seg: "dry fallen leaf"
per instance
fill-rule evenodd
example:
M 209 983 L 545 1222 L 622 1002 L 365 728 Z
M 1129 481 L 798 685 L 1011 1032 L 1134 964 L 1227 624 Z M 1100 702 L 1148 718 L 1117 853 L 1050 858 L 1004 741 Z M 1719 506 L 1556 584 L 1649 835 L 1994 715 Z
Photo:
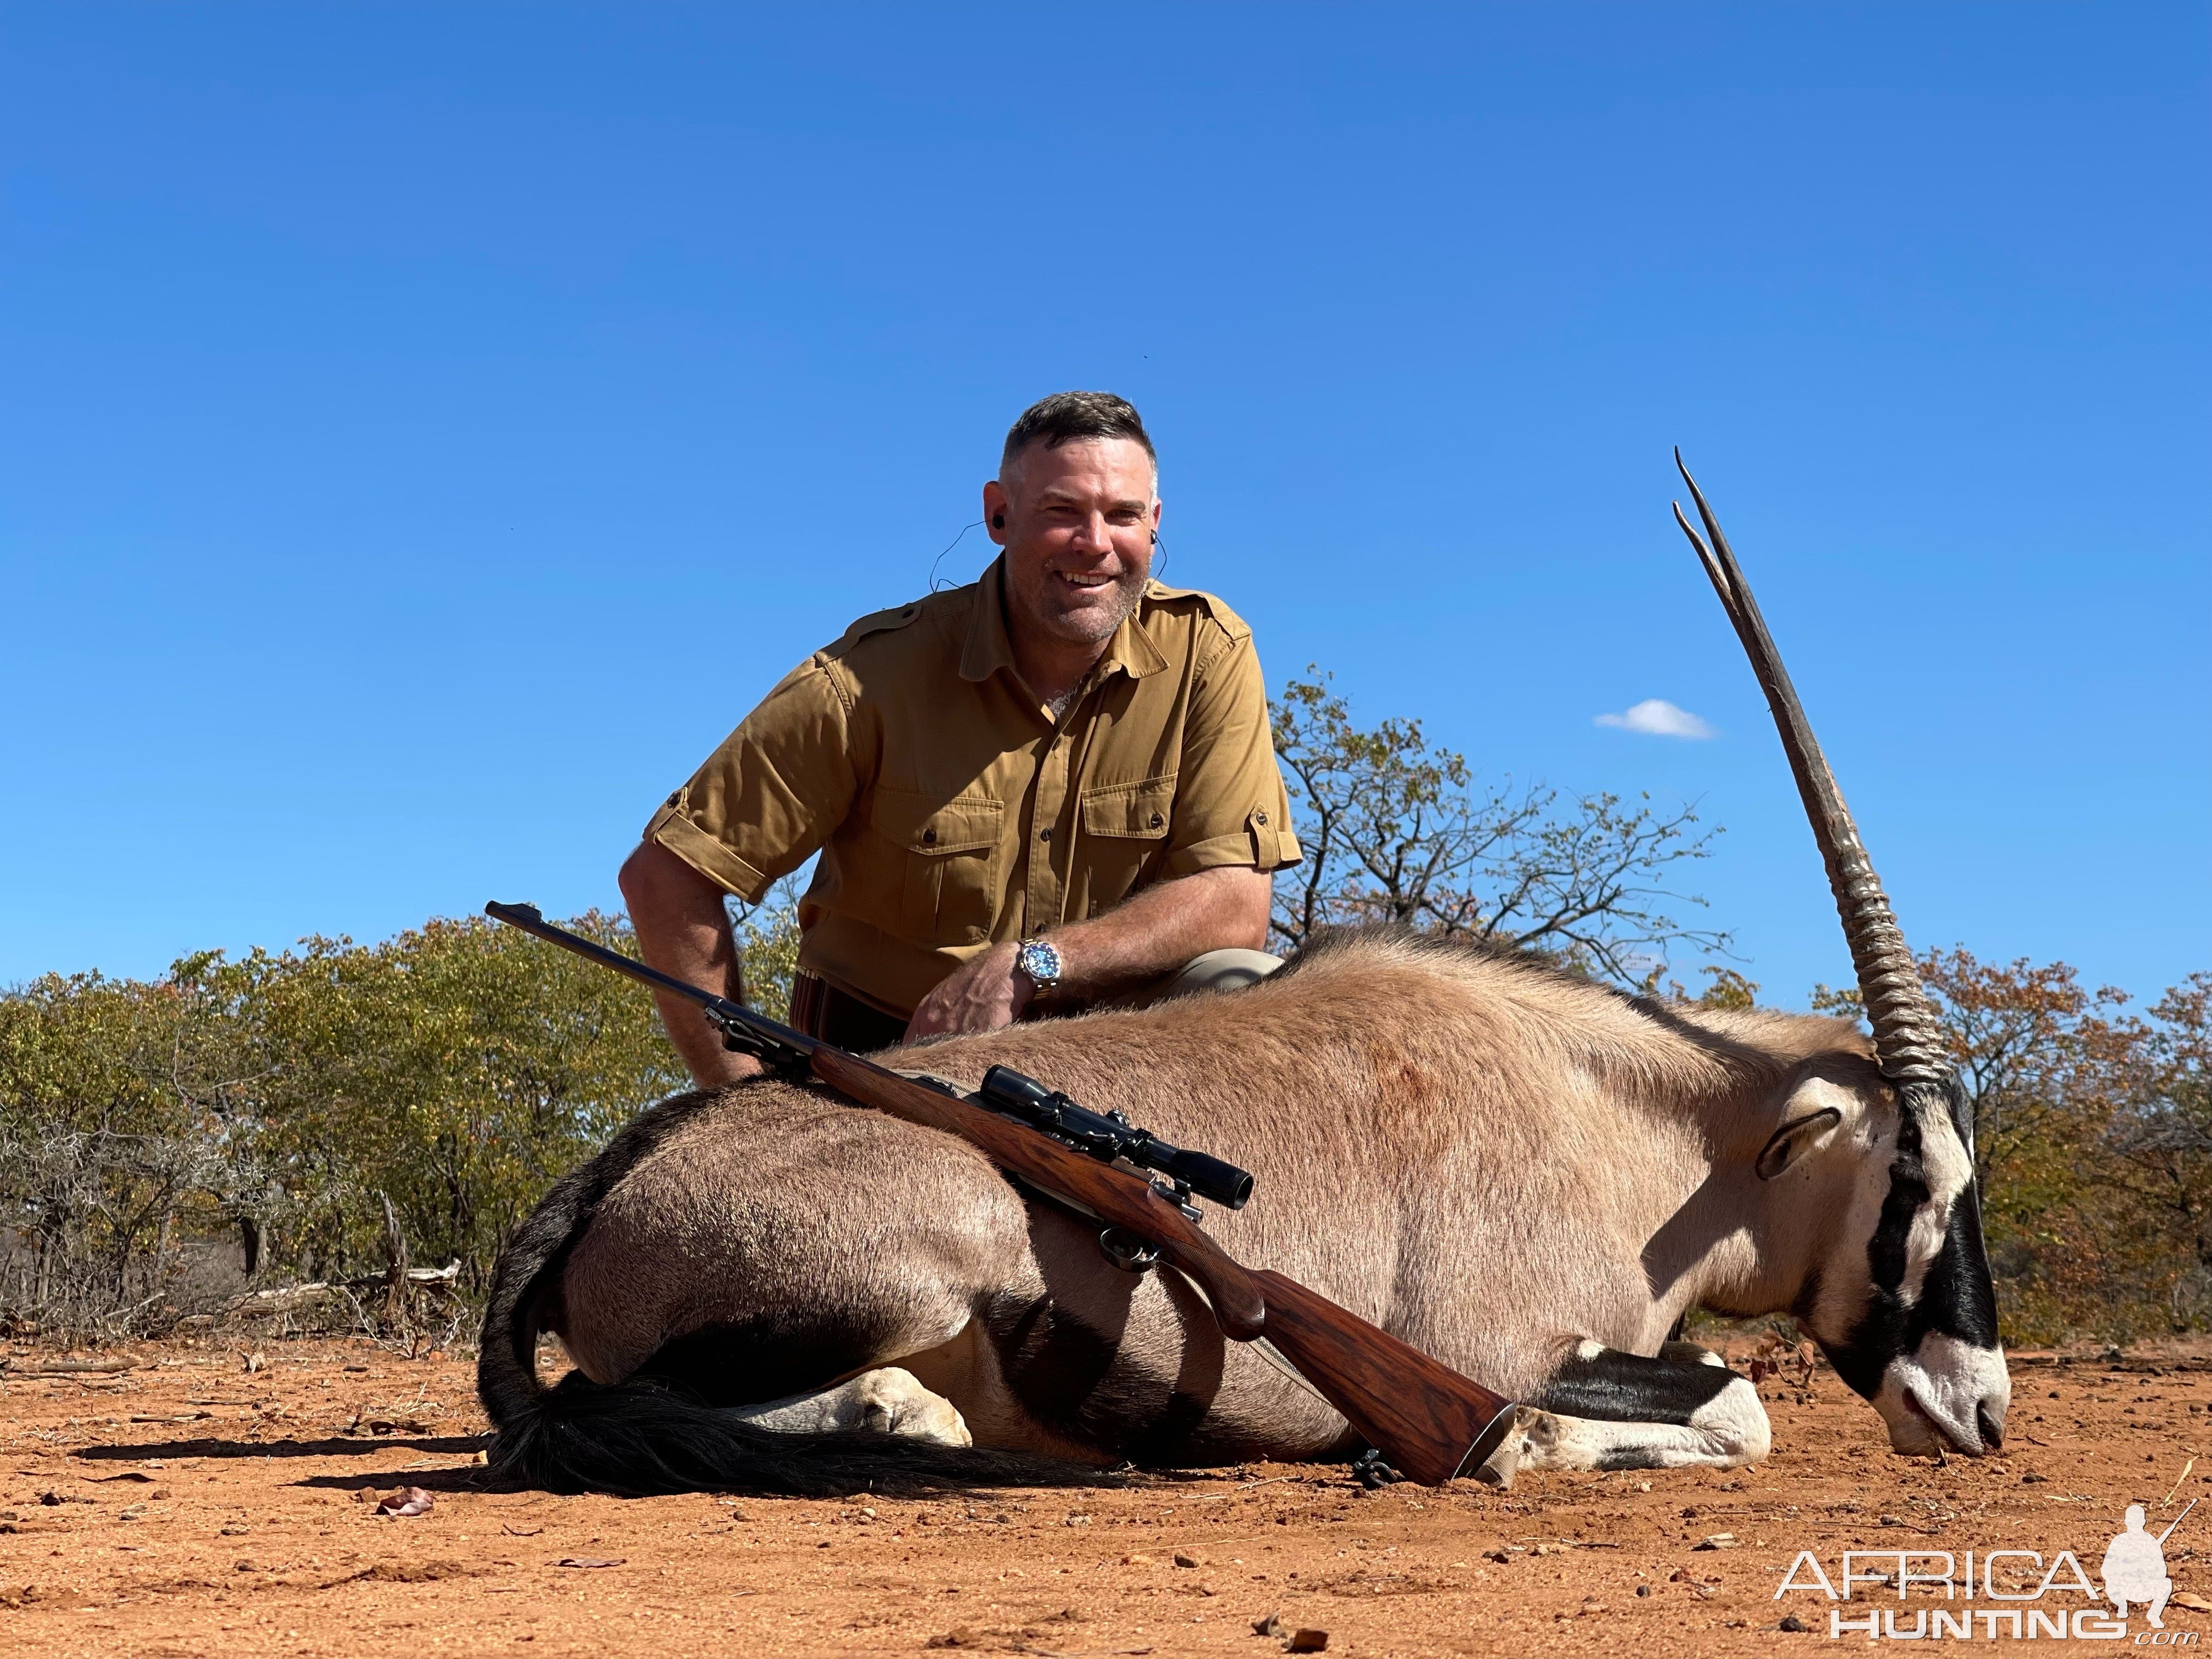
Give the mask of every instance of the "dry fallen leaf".
M 2171 1604 L 2195 1612 L 2212 1613 L 2212 1601 L 2194 1593 L 2180 1592 L 2171 1596 Z
M 398 1489 L 379 1498 L 373 1513 L 400 1519 L 425 1514 L 434 1507 L 434 1498 L 431 1493 L 417 1486 Z
M 575 1556 L 562 1557 L 555 1565 L 565 1568 L 612 1568 L 624 1564 L 626 1558 L 608 1559 Z

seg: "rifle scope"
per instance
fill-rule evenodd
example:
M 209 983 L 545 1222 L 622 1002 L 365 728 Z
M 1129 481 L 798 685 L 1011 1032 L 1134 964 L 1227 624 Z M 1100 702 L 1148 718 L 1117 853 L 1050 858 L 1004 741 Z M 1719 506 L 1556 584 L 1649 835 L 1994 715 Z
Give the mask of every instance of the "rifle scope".
M 1006 1066 L 994 1065 L 984 1074 L 980 1091 L 981 1097 L 993 1107 L 1106 1163 L 1120 1158 L 1165 1176 L 1197 1194 L 1232 1210 L 1241 1209 L 1250 1197 L 1255 1179 L 1249 1172 L 1204 1153 L 1175 1147 L 1130 1123 L 1119 1113 L 1097 1114 L 1033 1079 Z

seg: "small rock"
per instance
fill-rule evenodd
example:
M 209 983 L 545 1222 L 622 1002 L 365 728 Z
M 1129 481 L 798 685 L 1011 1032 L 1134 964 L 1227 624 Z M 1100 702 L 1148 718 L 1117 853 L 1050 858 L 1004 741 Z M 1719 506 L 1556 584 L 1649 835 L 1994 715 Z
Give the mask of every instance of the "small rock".
M 1653 1594 L 1652 1588 L 1649 1583 L 1637 1585 L 1635 1594 L 1639 1597 L 1648 1597 Z
M 1287 1632 L 1278 1613 L 1272 1612 L 1263 1617 L 1253 1622 L 1252 1628 L 1255 1634 L 1261 1637 L 1273 1638 L 1284 1636 Z
M 1585 1599 L 1579 1607 L 1578 1616 L 1588 1616 L 1602 1613 L 1607 1611 L 1607 1604 L 1593 1599 Z
M 1139 1553 L 1126 1553 L 1121 1559 L 1121 1565 L 1127 1566 L 1148 1566 L 1154 1564 L 1154 1558 L 1148 1554 Z
M 1732 1534 L 1724 1532 L 1709 1535 L 1692 1547 L 1694 1551 L 1712 1551 L 1731 1549 L 1738 1547 L 1737 1541 Z
M 1777 1627 L 1779 1631 L 1800 1633 L 1809 1632 L 1811 1627 L 1793 1613 L 1787 1615 L 1781 1620 Z
M 1202 1558 L 1196 1554 L 1187 1552 L 1176 1552 L 1172 1558 L 1174 1565 L 1179 1568 L 1195 1569 L 1205 1565 Z
M 2043 1484 L 2048 1482 L 2049 1477 L 2039 1473 L 2030 1472 L 2021 1476 L 2021 1484 Z
M 1304 1628 L 1297 1630 L 1291 1638 L 1285 1650 L 1291 1653 L 1318 1653 L 1327 1650 L 1329 1638 L 1328 1631 L 1318 1629 Z

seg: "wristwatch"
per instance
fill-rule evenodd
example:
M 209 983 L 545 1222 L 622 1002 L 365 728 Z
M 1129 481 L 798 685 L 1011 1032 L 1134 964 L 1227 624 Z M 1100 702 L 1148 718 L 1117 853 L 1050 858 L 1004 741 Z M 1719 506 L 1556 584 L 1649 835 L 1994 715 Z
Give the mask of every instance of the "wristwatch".
M 1024 942 L 1018 953 L 1016 967 L 1030 980 L 1037 994 L 1048 994 L 1060 981 L 1063 969 L 1060 953 L 1053 945 L 1042 939 L 1033 939 Z

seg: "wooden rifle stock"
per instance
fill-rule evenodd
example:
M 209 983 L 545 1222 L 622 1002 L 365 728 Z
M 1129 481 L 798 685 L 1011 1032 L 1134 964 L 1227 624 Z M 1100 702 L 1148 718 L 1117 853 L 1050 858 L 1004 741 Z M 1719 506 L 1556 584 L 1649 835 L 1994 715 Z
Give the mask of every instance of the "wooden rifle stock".
M 1513 1424 L 1512 1403 L 1292 1279 L 1271 1271 L 1246 1269 L 1148 1180 L 1089 1158 L 1030 1127 L 824 1044 L 815 1048 L 809 1062 L 815 1078 L 852 1100 L 966 1139 L 1005 1170 L 1060 1200 L 1154 1243 L 1162 1257 L 1204 1291 L 1224 1334 L 1237 1341 L 1263 1339 L 1399 1471 L 1423 1485 L 1439 1486 L 1480 1463 Z
M 534 907 L 493 902 L 485 910 L 497 919 L 632 977 L 696 1000 L 732 1048 L 753 1053 L 785 1071 L 802 1070 L 853 1102 L 967 1140 L 1006 1171 L 1054 1198 L 1143 1238 L 1205 1294 L 1225 1335 L 1240 1341 L 1263 1340 L 1398 1470 L 1423 1485 L 1437 1486 L 1480 1464 L 1515 1421 L 1510 1402 L 1297 1282 L 1271 1271 L 1246 1269 L 1184 1212 L 1177 1200 L 1129 1169 L 1103 1163 L 1032 1127 L 805 1035 L 544 921 Z

